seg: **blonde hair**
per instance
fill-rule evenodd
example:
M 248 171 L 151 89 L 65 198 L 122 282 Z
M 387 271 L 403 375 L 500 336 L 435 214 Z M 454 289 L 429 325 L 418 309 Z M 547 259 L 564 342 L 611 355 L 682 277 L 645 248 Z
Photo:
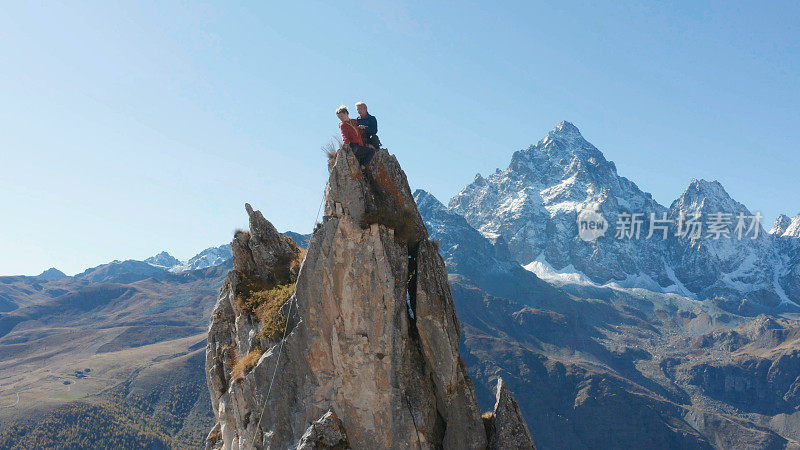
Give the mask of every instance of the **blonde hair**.
M 356 108 L 359 106 L 364 106 L 366 109 L 367 105 L 362 101 L 360 101 L 355 104 Z
M 336 110 L 336 114 L 347 113 L 349 114 L 349 112 L 346 106 L 342 105 Z

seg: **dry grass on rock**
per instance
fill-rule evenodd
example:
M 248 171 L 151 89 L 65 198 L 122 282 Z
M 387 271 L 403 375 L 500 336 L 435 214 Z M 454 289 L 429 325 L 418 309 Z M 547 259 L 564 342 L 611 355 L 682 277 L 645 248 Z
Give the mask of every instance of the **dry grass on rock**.
M 261 324 L 259 335 L 262 339 L 269 340 L 279 339 L 285 331 L 286 325 L 286 320 L 280 312 L 281 307 L 288 301 L 295 292 L 296 284 L 296 278 L 307 252 L 306 250 L 295 245 L 291 238 L 285 237 L 294 250 L 294 256 L 278 262 L 273 272 L 278 283 L 267 283 L 254 278 L 248 274 L 240 271 L 236 297 L 237 304 L 257 319 Z
M 236 381 L 240 381 L 244 379 L 245 375 L 251 371 L 258 361 L 264 352 L 260 347 L 256 347 L 249 352 L 245 357 L 237 359 L 232 369 L 231 374 L 232 378 Z
M 328 170 L 331 171 L 335 163 L 336 157 L 338 151 L 343 145 L 341 138 L 337 136 L 333 136 L 327 143 L 322 146 L 322 151 L 326 154 L 327 160 Z

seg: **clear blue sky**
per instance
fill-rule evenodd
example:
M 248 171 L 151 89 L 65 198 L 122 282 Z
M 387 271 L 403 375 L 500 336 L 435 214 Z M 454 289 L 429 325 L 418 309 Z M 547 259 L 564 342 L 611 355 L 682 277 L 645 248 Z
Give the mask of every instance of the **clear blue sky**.
M 513 152 L 536 142 L 561 120 L 570 120 L 628 177 L 666 206 L 679 195 L 693 177 L 719 180 L 736 199 L 766 215 L 767 229 L 778 213 L 800 213 L 800 28 L 800 5 L 796 2 L 650 2 L 454 2 L 445 4 L 423 1 L 399 5 L 380 2 L 252 2 L 248 4 L 183 2 L 16 2 L 5 4 L 0 19 L 0 259 L 0 274 L 35 274 L 52 265 L 70 274 L 115 259 L 142 259 L 164 249 L 182 260 L 208 246 L 228 242 L 235 228 L 246 226 L 245 201 L 262 210 L 279 230 L 311 231 L 327 175 L 320 146 L 338 131 L 334 108 L 364 99 L 379 119 L 381 140 L 397 155 L 414 188 L 426 188 L 445 202 L 476 175 L 506 167 Z

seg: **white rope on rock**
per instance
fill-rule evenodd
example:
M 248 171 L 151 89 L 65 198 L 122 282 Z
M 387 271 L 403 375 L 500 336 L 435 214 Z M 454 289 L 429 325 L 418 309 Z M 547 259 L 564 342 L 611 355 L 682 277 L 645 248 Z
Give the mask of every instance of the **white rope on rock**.
M 276 359 L 276 363 L 266 397 L 254 431 L 253 442 L 255 445 L 255 433 L 257 433 L 261 422 L 265 413 L 278 370 L 282 353 L 282 349 L 289 329 L 289 322 L 291 318 L 292 308 L 297 301 L 296 295 L 294 302 L 290 302 L 289 311 L 287 312 L 286 325 L 278 351 L 278 355 Z M 315 225 L 318 221 L 321 210 L 325 197 L 325 193 L 324 190 L 315 220 Z M 262 445 L 263 443 L 263 437 L 262 439 Z

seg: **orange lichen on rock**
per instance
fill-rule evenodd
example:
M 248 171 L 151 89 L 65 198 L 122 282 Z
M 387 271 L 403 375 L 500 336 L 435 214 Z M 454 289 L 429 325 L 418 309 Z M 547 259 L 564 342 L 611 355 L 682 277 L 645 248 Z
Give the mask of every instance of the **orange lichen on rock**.
M 392 195 L 397 202 L 400 207 L 405 207 L 405 201 L 399 191 L 394 182 L 391 178 L 383 165 L 380 165 L 377 169 L 377 174 L 376 181 Z

